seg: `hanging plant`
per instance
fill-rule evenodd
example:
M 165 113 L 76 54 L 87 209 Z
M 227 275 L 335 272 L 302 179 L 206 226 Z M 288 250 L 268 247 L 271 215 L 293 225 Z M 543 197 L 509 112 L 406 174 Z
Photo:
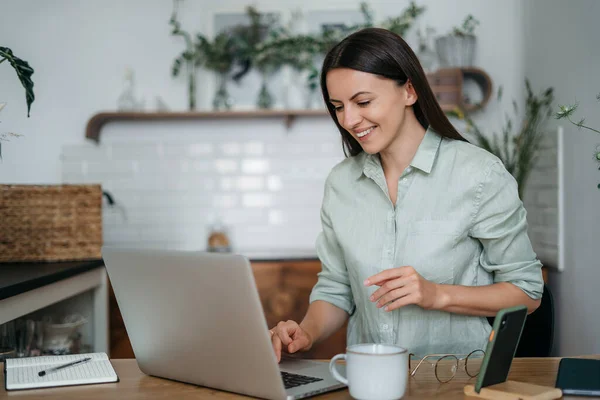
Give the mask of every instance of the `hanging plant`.
M 22 60 L 14 55 L 11 49 L 0 46 L 0 65 L 7 60 L 17 73 L 17 76 L 25 90 L 27 109 L 27 117 L 29 117 L 31 105 L 34 101 L 35 98 L 33 88 L 34 84 L 31 78 L 34 72 L 34 71 L 27 61 Z M 12 133 L 0 133 L 0 160 L 2 156 L 1 147 L 2 141 L 8 141 L 10 137 L 18 137 L 23 135 Z M 6 103 L 0 103 L 0 111 L 3 109 Z

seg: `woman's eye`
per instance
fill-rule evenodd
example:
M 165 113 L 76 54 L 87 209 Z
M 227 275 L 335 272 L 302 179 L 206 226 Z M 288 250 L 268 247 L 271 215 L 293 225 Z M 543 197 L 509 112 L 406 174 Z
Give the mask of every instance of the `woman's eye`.
M 367 107 L 365 106 L 369 105 L 370 101 L 365 101 L 357 103 L 360 107 Z
M 343 108 L 342 106 L 334 106 L 334 110 L 337 112 L 341 111 Z

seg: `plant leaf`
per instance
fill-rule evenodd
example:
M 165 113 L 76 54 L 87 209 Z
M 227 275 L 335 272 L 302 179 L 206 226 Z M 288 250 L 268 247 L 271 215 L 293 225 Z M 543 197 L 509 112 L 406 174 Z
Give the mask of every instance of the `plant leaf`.
M 33 68 L 25 61 L 13 55 L 12 50 L 5 47 L 0 47 L 0 59 L 7 59 L 14 68 L 21 83 L 25 89 L 26 95 L 27 111 L 27 115 L 29 118 L 31 105 L 35 98 L 33 90 L 34 84 L 31 77 L 34 72 Z

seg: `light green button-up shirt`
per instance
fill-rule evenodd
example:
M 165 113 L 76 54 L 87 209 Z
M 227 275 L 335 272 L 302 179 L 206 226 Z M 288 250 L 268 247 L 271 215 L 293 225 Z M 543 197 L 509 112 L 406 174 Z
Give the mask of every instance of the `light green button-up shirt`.
M 437 353 L 466 354 L 475 349 L 484 349 L 491 329 L 486 318 L 423 309 L 413 304 L 388 312 L 379 309 L 368 298 L 377 288 L 362 285 L 366 278 L 387 269 L 409 265 L 426 279 L 436 283 L 471 286 L 486 285 L 496 282 L 509 282 L 517 286 L 533 299 L 541 298 L 543 287 L 541 265 L 532 249 L 527 233 L 526 212 L 518 196 L 516 182 L 497 157 L 473 145 L 460 141 L 443 138 L 429 128 L 409 167 L 400 176 L 396 205 L 392 204 L 378 155 L 361 154 L 346 159 L 333 168 L 327 179 L 321 213 L 322 231 L 317 240 L 317 253 L 322 263 L 322 269 L 309 301 L 324 300 L 350 313 L 347 337 L 349 344 L 372 342 L 381 343 L 395 343 L 418 355 Z

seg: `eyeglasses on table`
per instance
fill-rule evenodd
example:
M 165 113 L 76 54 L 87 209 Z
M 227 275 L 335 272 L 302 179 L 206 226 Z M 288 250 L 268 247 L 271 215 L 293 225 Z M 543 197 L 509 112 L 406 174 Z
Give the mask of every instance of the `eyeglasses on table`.
M 446 383 L 453 379 L 460 365 L 464 363 L 464 369 L 468 376 L 472 378 L 478 376 L 480 369 L 482 360 L 485 355 L 483 350 L 477 349 L 466 355 L 448 354 L 430 354 L 426 355 L 419 360 L 417 357 L 414 361 L 415 354 L 409 354 L 409 366 L 410 376 L 414 377 L 418 370 L 424 363 L 434 367 L 436 379 L 441 383 Z

